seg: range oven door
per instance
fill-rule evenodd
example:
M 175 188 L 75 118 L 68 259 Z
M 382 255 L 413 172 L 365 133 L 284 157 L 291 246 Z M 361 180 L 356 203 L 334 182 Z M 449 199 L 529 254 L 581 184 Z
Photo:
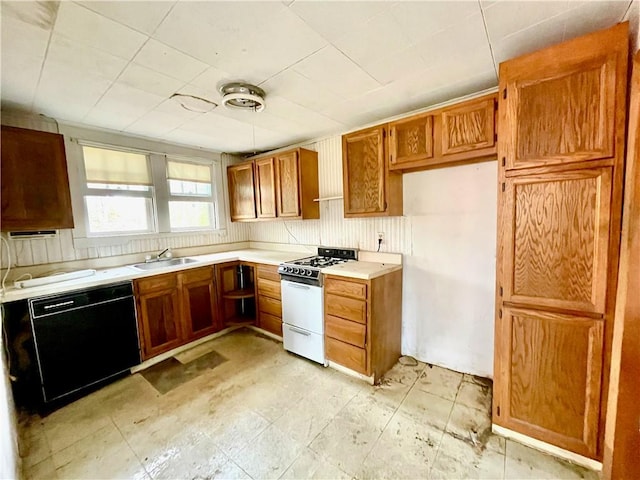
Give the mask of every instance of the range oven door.
M 283 332 L 283 339 L 284 349 L 323 364 L 325 363 L 324 348 L 324 325 L 323 288 L 319 286 L 307 285 L 285 280 L 281 280 Z

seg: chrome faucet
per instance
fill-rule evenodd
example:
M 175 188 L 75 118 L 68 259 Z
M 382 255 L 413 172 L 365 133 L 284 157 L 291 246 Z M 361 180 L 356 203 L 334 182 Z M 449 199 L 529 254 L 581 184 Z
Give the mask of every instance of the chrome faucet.
M 171 259 L 172 258 L 172 254 L 169 247 L 168 247 L 156 255 L 155 259 L 154 257 L 153 259 L 151 255 L 146 255 L 145 258 L 145 263 L 155 262 L 165 260 Z M 163 259 L 163 255 L 165 255 L 165 258 Z

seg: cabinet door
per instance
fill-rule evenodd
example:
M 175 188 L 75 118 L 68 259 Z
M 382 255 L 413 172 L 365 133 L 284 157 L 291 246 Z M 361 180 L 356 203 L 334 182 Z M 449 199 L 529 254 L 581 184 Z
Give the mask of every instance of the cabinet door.
M 513 273 L 504 276 L 504 301 L 534 306 L 586 312 L 604 313 L 605 309 L 611 190 L 611 167 L 540 175 L 506 178 L 504 197 L 504 271 Z
M 213 267 L 206 267 L 201 269 L 194 269 L 180 274 L 181 279 L 184 323 L 186 330 L 187 340 L 192 340 L 213 333 L 221 328 L 218 319 L 216 304 L 216 296 L 213 277 Z
M 500 137 L 504 138 L 501 155 L 506 156 L 506 169 L 513 169 L 587 161 L 614 157 L 617 148 L 624 148 L 624 129 L 616 127 L 624 122 L 625 95 L 627 79 L 628 24 L 620 24 L 615 27 L 592 34 L 500 64 Z
M 229 166 L 227 170 L 230 205 L 230 215 L 232 221 L 252 219 L 256 219 L 256 208 L 254 182 L 254 166 L 253 162 L 250 162 L 237 165 Z
M 147 359 L 176 347 L 184 343 L 181 328 L 181 313 L 178 289 L 168 289 L 142 294 L 137 297 L 139 309 L 139 323 L 143 339 L 143 359 Z
M 272 156 L 271 158 L 261 159 L 255 161 L 256 182 L 257 218 L 276 218 L 276 177 L 275 160 Z
M 603 345 L 603 321 L 583 317 L 504 307 L 502 314 L 501 336 L 505 340 L 501 346 L 502 360 L 499 374 L 504 386 L 494 399 L 499 415 L 501 425 L 541 440 L 590 457 L 596 456 L 601 385 Z
M 74 228 L 72 212 L 63 135 L 3 126 L 1 132 L 1 227 L 3 231 L 18 231 L 67 228 Z
M 298 217 L 301 215 L 300 196 L 300 176 L 298 152 L 294 151 L 277 157 L 277 177 L 278 187 L 277 191 L 278 195 L 278 217 Z
M 385 137 L 385 127 L 380 126 L 343 136 L 343 165 L 344 209 L 345 215 L 380 214 L 386 211 L 386 164 L 384 143 Z
M 496 151 L 495 144 L 495 109 L 496 99 L 494 95 L 477 100 L 472 100 L 443 110 L 440 116 L 441 124 L 441 153 L 444 158 L 451 158 L 455 156 L 458 161 L 467 158 L 474 158 L 481 155 L 495 155 Z
M 405 168 L 411 166 L 415 166 L 417 161 L 421 164 L 429 159 L 433 158 L 433 116 L 430 114 L 423 114 L 394 122 L 389 124 L 389 161 L 391 170 Z

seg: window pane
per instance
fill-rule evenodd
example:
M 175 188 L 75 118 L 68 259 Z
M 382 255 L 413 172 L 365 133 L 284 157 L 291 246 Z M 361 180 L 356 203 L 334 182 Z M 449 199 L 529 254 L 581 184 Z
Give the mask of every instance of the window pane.
M 89 233 L 130 232 L 145 232 L 151 230 L 149 223 L 149 213 L 151 210 L 151 199 L 142 197 L 106 196 L 85 196 L 89 223 Z
M 172 230 L 177 229 L 187 229 L 191 228 L 195 229 L 208 228 L 212 228 L 212 204 L 208 202 L 169 201 L 170 222 Z
M 171 195 L 181 195 L 202 196 L 211 197 L 211 183 L 202 183 L 189 181 L 173 180 L 169 180 L 169 189 Z
M 102 189 L 115 190 L 138 191 L 143 191 L 147 192 L 151 190 L 151 186 L 141 185 L 136 185 L 114 184 L 89 183 L 87 185 L 88 188 Z

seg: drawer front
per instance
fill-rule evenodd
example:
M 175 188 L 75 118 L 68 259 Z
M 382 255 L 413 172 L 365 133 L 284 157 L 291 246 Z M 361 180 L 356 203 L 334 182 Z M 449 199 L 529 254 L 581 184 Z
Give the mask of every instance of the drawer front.
M 362 299 L 367 299 L 367 283 L 360 283 L 332 278 L 327 278 L 325 284 L 325 291 L 328 293 L 333 293 L 339 295 Z
M 282 316 L 282 306 L 280 300 L 265 296 L 261 295 L 258 298 L 258 307 L 259 311 L 281 318 Z
M 280 317 L 261 312 L 259 314 L 259 324 L 260 328 L 277 335 L 282 337 L 282 322 Z
M 136 292 L 141 294 L 154 291 L 177 288 L 177 276 L 174 272 L 169 274 L 159 275 L 136 280 L 134 282 Z
M 339 317 L 361 323 L 366 323 L 366 301 L 354 299 L 331 294 L 325 294 L 325 311 L 327 315 L 331 315 Z
M 366 369 L 366 352 L 365 350 L 329 337 L 325 337 L 326 347 L 326 353 L 327 359 L 331 361 L 363 374 L 367 374 Z
M 213 279 L 213 267 L 201 267 L 203 268 L 198 268 L 184 271 L 179 274 L 182 282 L 185 283 L 192 283 L 211 280 Z
M 329 315 L 325 316 L 325 334 L 334 339 L 342 341 L 361 348 L 365 348 L 366 331 L 366 327 L 364 324 L 351 321 Z
M 283 323 L 283 345 L 285 350 L 292 352 L 305 357 L 322 364 L 325 362 L 324 341 L 324 335 L 312 332 L 289 325 Z
M 257 267 L 257 277 L 266 279 L 278 282 L 280 281 L 280 276 L 277 271 L 279 266 L 277 266 L 258 264 Z
M 269 280 L 262 278 L 258 278 L 257 284 L 258 288 L 258 294 L 270 297 L 277 299 L 281 299 L 281 288 L 280 281 Z

